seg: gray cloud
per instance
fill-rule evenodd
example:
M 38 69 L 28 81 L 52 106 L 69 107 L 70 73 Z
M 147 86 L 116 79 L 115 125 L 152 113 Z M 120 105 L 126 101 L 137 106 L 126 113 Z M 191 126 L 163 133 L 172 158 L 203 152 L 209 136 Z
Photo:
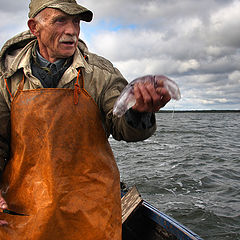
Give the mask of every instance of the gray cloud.
M 123 28 L 111 31 L 104 29 L 91 39 L 90 46 L 96 52 L 111 59 L 129 80 L 133 79 L 139 75 L 160 73 L 173 77 L 180 85 L 183 97 L 182 102 L 176 105 L 181 108 L 193 107 L 202 109 L 211 108 L 221 109 L 227 108 L 240 109 L 240 100 L 239 96 L 240 84 L 240 63 L 240 36 L 238 33 L 240 26 L 240 1 L 203 1 L 199 2 L 187 0 L 181 1 L 132 1 L 128 4 L 124 0 L 120 3 L 115 1 L 104 9 L 88 0 L 84 2 L 95 10 L 96 23 L 99 21 L 98 14 L 105 20 L 114 19 L 114 24 L 122 24 Z M 135 27 L 131 27 L 132 23 Z
M 86 39 L 90 50 L 111 60 L 120 70 L 127 79 L 131 80 L 139 76 L 147 74 L 165 74 L 177 81 L 180 87 L 183 96 L 182 101 L 168 104 L 168 108 L 185 109 L 240 109 L 240 99 L 239 95 L 240 87 L 240 35 L 238 34 L 240 26 L 240 0 L 205 0 L 201 1 L 187 0 L 180 1 L 176 0 L 131 0 L 113 1 L 105 0 L 100 1 L 90 0 L 79 0 L 80 4 L 89 8 L 95 13 L 93 23 L 82 25 L 82 37 Z M 11 0 L 2 4 L 0 12 L 3 19 L 0 24 L 0 46 L 11 36 L 27 28 L 26 24 L 28 9 L 28 2 Z
M 17 34 L 22 31 L 26 30 L 27 26 L 26 21 L 27 23 L 28 6 L 29 2 L 25 0 L 20 0 L 14 1 L 16 0 L 10 0 L 4 1 L 6 0 L 0 0 L 0 6 L 1 4 L 0 13 L 1 18 L 0 25 L 0 47 L 11 37 Z
M 28 10 L 28 5 L 30 1 L 30 0 L 29 1 L 23 0 L 16 0 L 18 1 L 10 0 L 0 0 L 1 8 L 1 12 L 10 13 L 16 13 L 20 11 L 24 11 Z
M 180 1 L 176 0 L 170 0 L 166 1 L 162 0 L 130 0 L 132 1 L 124 0 L 120 1 L 114 0 L 112 1 L 104 0 L 97 2 L 93 0 L 82 0 L 81 4 L 88 7 L 94 11 L 96 19 L 113 19 L 118 21 L 122 23 L 134 23 L 143 25 L 147 26 L 150 23 L 150 27 L 155 26 L 154 23 L 158 24 L 173 23 L 178 19 L 190 18 L 193 16 L 197 16 L 203 19 L 208 19 L 209 15 L 213 12 L 218 10 L 232 2 L 233 1 L 225 1 L 205 0 L 196 2 L 191 0 L 184 0 Z

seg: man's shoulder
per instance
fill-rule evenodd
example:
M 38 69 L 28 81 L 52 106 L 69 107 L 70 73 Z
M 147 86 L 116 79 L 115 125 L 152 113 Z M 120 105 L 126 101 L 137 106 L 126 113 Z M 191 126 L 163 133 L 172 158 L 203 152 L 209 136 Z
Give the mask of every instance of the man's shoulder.
M 35 36 L 31 34 L 32 33 L 28 30 L 17 35 L 8 40 L 3 46 L 0 52 L 0 72 L 5 72 L 5 73 L 9 71 L 9 66 L 12 66 L 12 62 L 14 62 L 16 56 L 21 52 L 23 48 L 27 45 L 34 39 L 35 39 Z
M 115 69 L 113 65 L 110 61 L 103 57 L 96 54 L 90 53 L 89 56 L 89 64 L 91 64 L 103 70 L 105 70 L 111 73 L 114 73 Z
M 8 51 L 19 49 L 24 47 L 31 41 L 36 38 L 28 29 L 27 31 L 25 31 L 16 35 L 10 39 L 6 42 L 5 43 L 2 48 L 0 52 L 0 59 L 7 53 L 5 52 L 10 52 Z
M 91 52 L 89 52 L 87 47 L 85 43 L 81 40 L 80 39 L 79 46 L 80 50 L 86 59 L 88 63 L 89 64 L 100 69 L 108 71 L 110 73 L 114 73 L 115 71 L 115 69 L 113 65 L 110 61 L 103 57 Z

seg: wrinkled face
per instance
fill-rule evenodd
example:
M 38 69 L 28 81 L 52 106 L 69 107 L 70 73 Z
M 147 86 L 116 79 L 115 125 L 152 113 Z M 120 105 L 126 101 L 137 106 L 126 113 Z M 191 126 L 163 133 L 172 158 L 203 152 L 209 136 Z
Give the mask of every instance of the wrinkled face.
M 77 47 L 79 32 L 80 34 L 80 17 L 75 15 L 76 16 L 70 16 L 59 10 L 50 8 L 46 8 L 35 17 L 36 25 L 36 32 L 34 35 L 38 38 L 39 47 L 41 55 L 49 61 L 52 62 L 56 61 L 57 59 L 69 57 L 73 55 Z

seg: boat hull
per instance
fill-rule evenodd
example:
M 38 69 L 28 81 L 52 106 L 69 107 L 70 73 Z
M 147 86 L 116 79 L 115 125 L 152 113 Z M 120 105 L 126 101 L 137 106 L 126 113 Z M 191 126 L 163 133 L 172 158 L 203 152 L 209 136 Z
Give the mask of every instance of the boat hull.
M 135 187 L 129 191 L 122 197 L 123 223 L 122 227 L 123 231 L 123 240 L 187 240 L 203 240 L 198 235 L 194 233 L 186 227 L 181 224 L 174 219 L 163 213 L 147 202 L 143 200 Z

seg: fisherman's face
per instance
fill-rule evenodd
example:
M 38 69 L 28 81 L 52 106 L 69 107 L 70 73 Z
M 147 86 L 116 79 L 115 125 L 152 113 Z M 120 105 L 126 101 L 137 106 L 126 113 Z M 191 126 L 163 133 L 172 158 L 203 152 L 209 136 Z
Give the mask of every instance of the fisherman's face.
M 36 17 L 36 34 L 33 34 L 37 37 L 39 45 L 40 54 L 49 61 L 52 62 L 62 58 L 67 58 L 73 55 L 77 47 L 80 30 L 80 17 L 76 15 L 73 16 L 65 14 L 65 13 L 59 10 L 50 8 L 47 8 L 40 12 L 40 18 Z

